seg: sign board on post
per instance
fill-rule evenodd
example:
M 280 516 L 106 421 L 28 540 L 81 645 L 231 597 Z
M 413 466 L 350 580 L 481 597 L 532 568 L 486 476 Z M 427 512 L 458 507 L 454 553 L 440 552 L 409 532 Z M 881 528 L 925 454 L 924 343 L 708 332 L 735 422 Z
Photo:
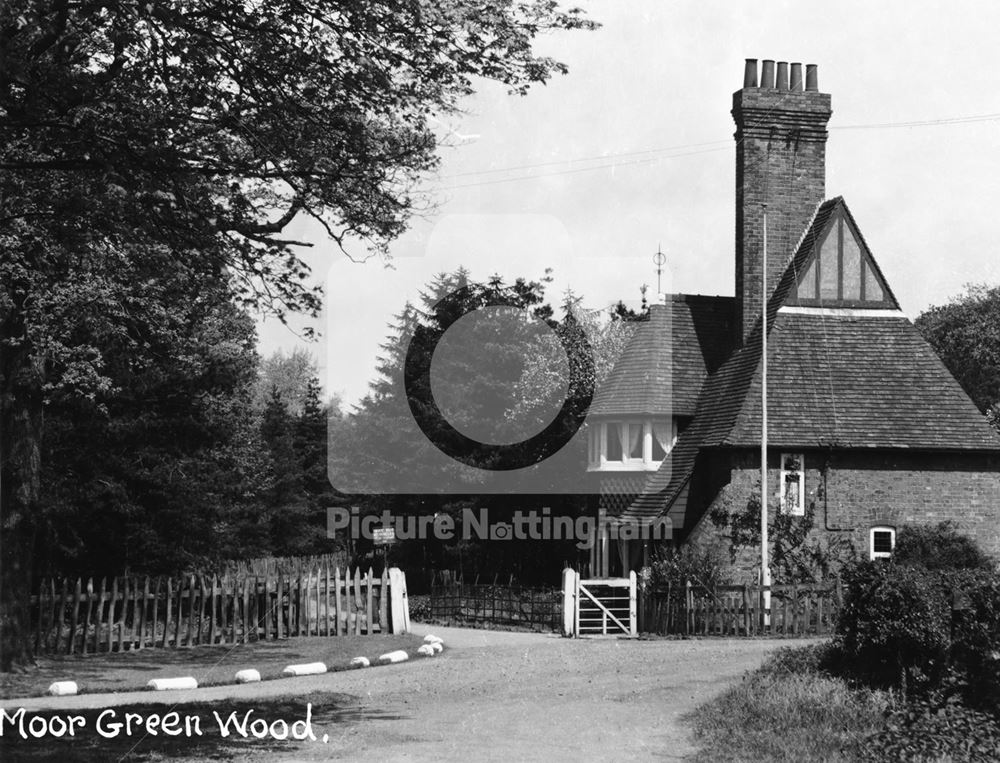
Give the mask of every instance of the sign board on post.
M 395 541 L 395 528 L 391 527 L 385 528 L 375 528 L 373 531 L 373 542 L 375 546 L 382 546 L 390 544 Z

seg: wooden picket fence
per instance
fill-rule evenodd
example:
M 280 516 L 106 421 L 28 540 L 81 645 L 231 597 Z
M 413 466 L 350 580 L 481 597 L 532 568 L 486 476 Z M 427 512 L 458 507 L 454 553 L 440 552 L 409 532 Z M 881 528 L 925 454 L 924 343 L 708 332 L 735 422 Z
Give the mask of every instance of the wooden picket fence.
M 32 601 L 36 654 L 81 654 L 154 648 L 243 643 L 297 636 L 327 636 L 392 633 L 389 572 L 376 576 L 370 567 L 366 573 L 327 567 L 292 576 L 209 576 L 187 575 L 179 579 L 164 577 L 121 577 L 109 581 L 44 579 Z
M 763 608 L 763 588 L 759 586 L 717 586 L 713 589 L 686 584 L 644 592 L 639 598 L 639 632 L 658 634 L 749 636 L 800 636 L 829 634 L 833 632 L 843 599 L 840 580 L 825 584 L 772 585 L 769 611 Z

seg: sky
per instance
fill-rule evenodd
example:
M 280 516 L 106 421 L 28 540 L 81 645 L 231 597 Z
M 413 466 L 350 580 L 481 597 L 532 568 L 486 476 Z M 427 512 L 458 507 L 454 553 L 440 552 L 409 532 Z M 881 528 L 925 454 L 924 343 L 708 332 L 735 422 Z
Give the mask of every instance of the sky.
M 536 50 L 565 62 L 570 71 L 522 97 L 509 95 L 502 86 L 484 82 L 458 113 L 433 125 L 445 142 L 440 169 L 425 185 L 434 206 L 391 246 L 392 268 L 376 260 L 353 263 L 305 221 L 291 232 L 315 244 L 304 256 L 326 291 L 326 308 L 319 320 L 259 321 L 261 354 L 304 346 L 316 355 L 324 389 L 352 403 L 364 395 L 391 318 L 437 273 L 463 265 L 476 277 L 539 278 L 553 268 L 552 301 L 570 287 L 589 308 L 604 308 L 620 299 L 638 304 L 643 283 L 656 292 L 655 254 L 659 246 L 667 256 L 662 291 L 732 296 L 734 288 L 734 126 L 730 112 L 733 92 L 741 87 L 746 57 L 818 64 L 819 89 L 832 95 L 833 114 L 827 148 L 827 197 L 844 196 L 891 288 L 910 318 L 961 293 L 966 283 L 1000 283 L 1000 261 L 992 224 L 1000 198 L 1000 51 L 994 32 L 1000 25 L 1000 4 L 981 2 L 774 2 L 749 4 L 715 1 L 594 0 L 578 3 L 603 27 L 593 32 L 558 33 L 539 39 Z M 321 334 L 319 342 L 305 343 L 298 334 L 307 323 Z

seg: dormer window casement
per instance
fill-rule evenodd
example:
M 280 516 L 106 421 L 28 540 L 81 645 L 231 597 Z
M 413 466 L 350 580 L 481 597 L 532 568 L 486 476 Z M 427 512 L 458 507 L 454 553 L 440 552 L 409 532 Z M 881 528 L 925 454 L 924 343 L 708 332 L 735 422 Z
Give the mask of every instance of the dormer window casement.
M 895 306 L 881 275 L 849 218 L 842 210 L 838 210 L 826 227 L 825 235 L 815 248 L 812 256 L 804 265 L 804 270 L 799 273 L 795 290 L 787 304 L 807 306 L 863 308 L 883 308 Z
M 640 471 L 657 469 L 676 441 L 678 430 L 676 419 L 624 419 L 593 422 L 590 427 L 588 442 L 589 451 L 588 471 Z

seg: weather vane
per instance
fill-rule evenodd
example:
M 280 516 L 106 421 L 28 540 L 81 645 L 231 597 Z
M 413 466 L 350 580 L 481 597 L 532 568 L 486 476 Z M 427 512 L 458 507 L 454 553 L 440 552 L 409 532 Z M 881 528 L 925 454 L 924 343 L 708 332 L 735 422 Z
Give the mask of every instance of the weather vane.
M 657 267 L 656 274 L 657 272 L 657 295 L 662 293 L 661 283 L 662 267 L 666 260 L 666 255 L 662 253 L 660 244 L 658 242 L 658 249 L 656 254 L 654 255 L 653 260 Z

